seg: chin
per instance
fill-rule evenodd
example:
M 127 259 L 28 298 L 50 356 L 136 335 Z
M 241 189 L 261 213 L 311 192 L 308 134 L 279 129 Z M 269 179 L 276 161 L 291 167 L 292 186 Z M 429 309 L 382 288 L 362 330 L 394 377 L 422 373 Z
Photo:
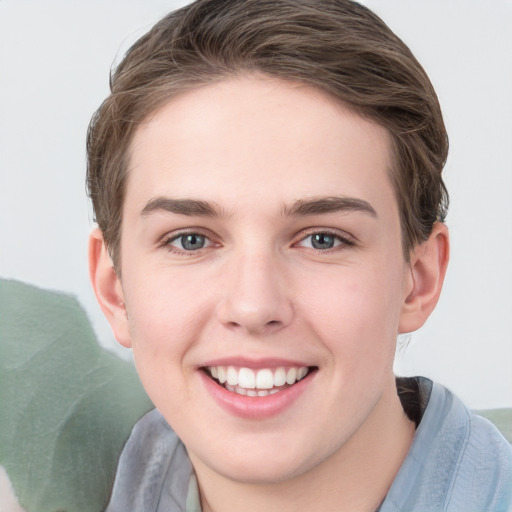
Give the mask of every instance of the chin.
M 290 455 L 294 452 L 289 449 L 284 449 L 279 447 L 267 450 L 256 450 L 257 453 L 232 453 L 230 457 L 223 456 L 221 465 L 214 461 L 206 461 L 207 465 L 216 473 L 230 480 L 249 485 L 270 485 L 291 480 L 313 469 L 322 460 L 313 460 L 305 454 Z

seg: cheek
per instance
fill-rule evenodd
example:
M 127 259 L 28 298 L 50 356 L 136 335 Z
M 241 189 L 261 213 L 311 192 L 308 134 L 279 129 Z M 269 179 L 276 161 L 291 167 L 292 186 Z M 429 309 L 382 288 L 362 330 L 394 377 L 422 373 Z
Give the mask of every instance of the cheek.
M 181 283 L 161 272 L 156 272 L 154 279 L 147 270 L 143 276 L 138 276 L 125 286 L 125 294 L 130 332 L 135 363 L 140 376 L 149 393 L 155 385 L 161 387 L 168 383 L 174 387 L 180 384 L 178 378 L 184 370 L 187 353 L 200 337 L 206 305 L 204 301 L 206 296 L 189 283 Z
M 168 346 L 170 340 L 178 340 L 187 332 L 192 331 L 199 321 L 198 312 L 204 310 L 203 305 L 206 295 L 199 288 L 201 280 L 192 280 L 183 272 L 170 272 L 166 269 L 146 269 L 142 273 L 136 274 L 132 273 L 133 278 L 125 287 L 125 297 L 128 310 L 130 329 L 135 342 L 157 345 Z
M 358 364 L 360 360 L 366 365 L 374 358 L 393 358 L 397 334 L 401 300 L 401 280 L 398 272 L 383 272 L 371 267 L 365 271 L 348 269 L 337 269 L 320 279 L 316 279 L 314 285 L 309 287 L 309 291 L 303 295 L 305 301 L 303 307 L 318 334 L 335 357 Z

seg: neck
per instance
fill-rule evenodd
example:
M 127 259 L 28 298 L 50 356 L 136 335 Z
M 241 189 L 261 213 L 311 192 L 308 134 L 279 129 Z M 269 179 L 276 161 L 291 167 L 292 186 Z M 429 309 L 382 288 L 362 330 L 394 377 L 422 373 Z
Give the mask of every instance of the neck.
M 268 511 L 291 512 L 299 509 L 326 512 L 374 512 L 383 501 L 410 447 L 414 436 L 415 426 L 406 416 L 398 398 L 394 384 L 387 389 L 371 414 L 352 437 L 331 456 L 313 469 L 290 480 L 269 484 L 249 484 L 224 478 L 193 460 L 199 484 L 203 512 Z

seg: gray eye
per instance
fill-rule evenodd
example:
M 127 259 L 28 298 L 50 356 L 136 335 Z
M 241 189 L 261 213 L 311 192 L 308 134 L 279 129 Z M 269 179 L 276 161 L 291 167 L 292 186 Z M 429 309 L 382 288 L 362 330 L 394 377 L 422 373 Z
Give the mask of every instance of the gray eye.
M 311 236 L 311 246 L 316 249 L 329 249 L 334 247 L 336 240 L 334 236 L 326 233 L 317 233 L 312 235 Z
M 198 250 L 202 248 L 206 245 L 206 237 L 202 235 L 198 234 L 191 233 L 191 234 L 182 235 L 182 236 L 173 241 L 173 244 L 177 244 L 181 245 L 181 248 L 188 251 Z

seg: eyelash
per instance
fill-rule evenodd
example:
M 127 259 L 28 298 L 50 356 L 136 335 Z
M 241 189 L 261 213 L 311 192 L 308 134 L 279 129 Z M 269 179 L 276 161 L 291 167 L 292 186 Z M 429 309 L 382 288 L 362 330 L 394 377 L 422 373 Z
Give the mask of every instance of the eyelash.
M 165 247 L 168 251 L 173 253 L 177 253 L 181 255 L 192 256 L 199 253 L 202 249 L 206 249 L 215 244 L 216 243 L 212 241 L 212 237 L 198 231 L 189 231 L 181 232 L 167 236 L 162 240 L 161 246 Z M 188 250 L 183 248 L 181 249 L 172 245 L 172 242 L 182 239 L 187 236 L 191 236 L 202 237 L 207 241 L 208 245 L 206 247 L 202 247 L 196 250 Z
M 160 245 L 166 248 L 170 252 L 190 256 L 196 255 L 203 250 L 215 245 L 221 245 L 215 243 L 211 237 L 199 231 L 185 231 L 170 235 L 164 238 Z M 356 245 L 353 239 L 345 233 L 341 233 L 337 231 L 325 229 L 311 228 L 306 234 L 302 233 L 300 239 L 291 245 L 301 247 L 299 244 L 316 235 L 322 235 L 325 237 L 332 237 L 337 245 L 324 249 L 320 249 L 313 247 L 302 247 L 302 249 L 314 251 L 320 253 L 328 253 L 338 251 Z M 172 242 L 182 239 L 187 236 L 195 236 L 202 237 L 207 241 L 207 245 L 194 250 L 189 250 L 173 246 Z
M 345 233 L 334 230 L 325 229 L 317 228 L 313 228 L 309 230 L 305 236 L 301 236 L 300 240 L 293 245 L 297 245 L 316 235 L 321 235 L 331 237 L 339 243 L 332 247 L 324 249 L 317 249 L 313 247 L 303 247 L 303 249 L 310 250 L 320 253 L 329 253 L 339 251 L 349 247 L 356 246 L 355 242 L 352 237 Z

